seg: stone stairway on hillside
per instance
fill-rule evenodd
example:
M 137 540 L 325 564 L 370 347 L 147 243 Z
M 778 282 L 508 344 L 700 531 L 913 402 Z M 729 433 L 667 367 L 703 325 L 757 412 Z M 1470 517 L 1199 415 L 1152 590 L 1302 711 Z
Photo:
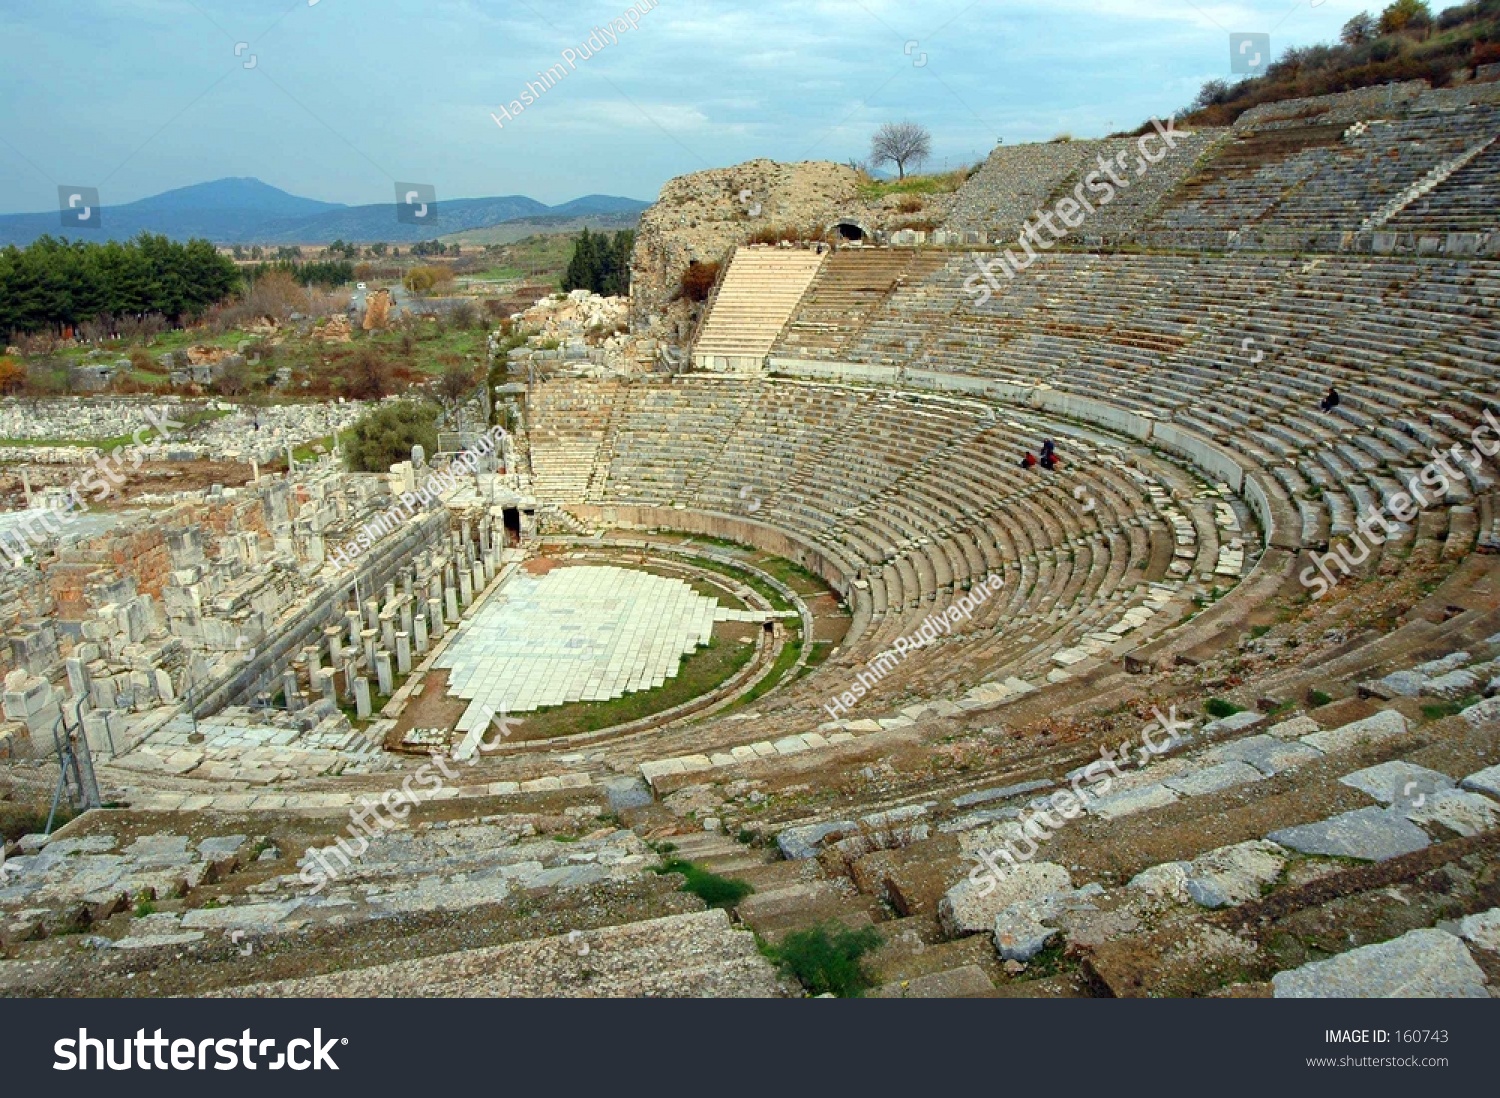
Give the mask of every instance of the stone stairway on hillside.
M 761 373 L 767 355 L 819 270 L 825 256 L 812 250 L 749 246 L 737 248 L 693 348 L 693 367 L 710 372 Z
M 1500 138 L 1493 136 L 1469 148 L 1461 154 L 1435 168 L 1421 179 L 1400 193 L 1364 221 L 1359 227 L 1359 231 L 1365 232 L 1379 229 L 1412 205 L 1429 194 L 1481 155 Z

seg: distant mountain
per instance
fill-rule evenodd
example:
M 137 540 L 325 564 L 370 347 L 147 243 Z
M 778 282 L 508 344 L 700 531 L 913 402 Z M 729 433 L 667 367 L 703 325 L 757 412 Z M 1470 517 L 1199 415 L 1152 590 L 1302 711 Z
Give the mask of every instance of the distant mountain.
M 351 206 L 298 197 L 252 178 L 229 178 L 170 191 L 121 206 L 102 208 L 100 229 L 63 228 L 57 213 L 0 215 L 0 245 L 24 245 L 45 234 L 88 240 L 127 240 L 145 231 L 180 239 L 203 237 L 217 244 L 326 244 L 338 239 L 354 243 L 384 242 L 405 244 L 494 226 L 520 219 L 638 216 L 650 203 L 621 197 L 590 195 L 553 208 L 525 196 L 443 200 L 440 194 L 435 223 L 419 225 L 400 222 L 395 203 Z
M 624 214 L 629 215 L 638 215 L 649 207 L 649 203 L 640 202 L 636 200 L 604 195 L 588 195 L 551 208 L 549 214 L 570 217 L 583 217 Z
M 482 228 L 457 231 L 439 238 L 444 243 L 459 243 L 472 246 L 514 243 L 530 236 L 544 236 L 577 233 L 586 228 L 594 231 L 613 232 L 637 227 L 641 216 L 639 211 L 593 214 L 575 217 L 550 215 L 517 219 Z
M 254 178 L 227 178 L 168 191 L 116 209 L 121 212 L 158 213 L 168 216 L 193 211 L 235 211 L 260 213 L 273 218 L 296 218 L 344 208 L 344 204 L 327 202 L 295 196 Z

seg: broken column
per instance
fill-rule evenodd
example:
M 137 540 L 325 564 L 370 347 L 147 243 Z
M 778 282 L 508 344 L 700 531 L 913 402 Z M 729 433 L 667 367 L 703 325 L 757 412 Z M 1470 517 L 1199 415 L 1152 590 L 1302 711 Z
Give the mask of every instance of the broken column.
M 404 632 L 398 632 L 395 636 L 396 645 L 395 646 L 397 669 L 400 674 L 410 674 L 412 667 L 412 657 L 411 638 L 409 634 Z
M 89 679 L 87 670 L 82 660 L 76 657 L 68 657 L 65 661 L 69 692 L 69 696 L 75 698 L 82 698 L 87 696 L 89 692 Z
M 394 677 L 392 663 L 392 656 L 389 651 L 381 650 L 375 654 L 375 666 L 377 674 L 377 682 L 380 696 L 390 697 L 394 692 Z
M 357 716 L 361 719 L 369 719 L 373 713 L 369 683 L 362 675 L 354 679 L 354 690 Z

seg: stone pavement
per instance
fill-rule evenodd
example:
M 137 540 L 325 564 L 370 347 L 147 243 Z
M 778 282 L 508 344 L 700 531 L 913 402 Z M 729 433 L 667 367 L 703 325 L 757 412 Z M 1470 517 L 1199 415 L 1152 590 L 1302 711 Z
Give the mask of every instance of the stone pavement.
M 450 669 L 449 692 L 473 702 L 456 728 L 464 733 L 486 726 L 493 712 L 520 713 L 571 702 L 608 700 L 630 692 L 658 687 L 678 673 L 681 657 L 710 641 L 718 601 L 699 595 L 683 581 L 610 566 L 582 566 L 557 569 L 540 578 L 518 573 L 475 615 L 436 663 Z

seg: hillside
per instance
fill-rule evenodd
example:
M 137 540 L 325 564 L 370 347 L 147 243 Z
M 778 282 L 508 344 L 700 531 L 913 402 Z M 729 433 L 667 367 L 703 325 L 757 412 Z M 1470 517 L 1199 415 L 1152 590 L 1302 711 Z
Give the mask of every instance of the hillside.
M 146 231 L 177 239 L 204 238 L 219 244 L 326 244 L 340 239 L 356 243 L 412 243 L 443 235 L 481 229 L 524 218 L 601 218 L 638 215 L 648 204 L 623 197 L 589 195 L 552 208 L 526 195 L 440 200 L 436 225 L 398 223 L 392 203 L 349 206 L 296 196 L 252 178 L 230 178 L 173 190 L 123 205 L 103 207 L 101 229 L 73 234 L 92 240 L 128 240 Z M 64 235 L 56 212 L 0 215 L 0 246 L 12 244 L 23 246 L 45 234 Z M 518 235 L 524 236 L 537 230 L 533 225 Z
M 1494 70 L 1480 71 L 1500 62 L 1500 0 L 1479 0 L 1448 8 L 1435 15 L 1421 0 L 1397 0 L 1377 14 L 1361 13 L 1345 23 L 1339 44 L 1288 49 L 1262 73 L 1231 84 L 1219 79 L 1206 83 L 1180 120 L 1190 126 L 1222 126 L 1232 124 L 1244 112 L 1259 105 L 1420 79 L 1438 88 L 1473 79 L 1495 78 Z

